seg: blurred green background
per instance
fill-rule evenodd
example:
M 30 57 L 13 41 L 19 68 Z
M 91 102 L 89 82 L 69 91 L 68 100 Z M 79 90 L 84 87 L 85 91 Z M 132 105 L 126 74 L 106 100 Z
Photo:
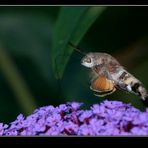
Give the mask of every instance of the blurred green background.
M 102 9 L 101 7 L 53 7 L 48 6 L 44 7 L 33 7 L 29 6 L 11 7 L 1 6 L 0 9 L 0 122 L 8 123 L 14 120 L 18 114 L 22 113 L 26 115 L 30 114 L 35 108 L 48 105 L 54 105 L 54 106 L 71 101 L 84 102 L 84 107 L 88 108 L 92 104 L 97 103 L 105 99 L 114 100 L 121 100 L 124 102 L 129 102 L 142 110 L 145 108 L 140 100 L 137 96 L 123 92 L 117 91 L 113 94 L 104 98 L 99 98 L 93 95 L 92 91 L 89 88 L 89 73 L 88 69 L 80 65 L 80 61 L 83 56 L 74 51 L 66 46 L 69 39 L 84 50 L 86 52 L 106 52 L 116 57 L 123 66 L 143 82 L 148 90 L 148 57 L 148 23 L 147 19 L 148 15 L 148 7 L 107 7 Z M 57 71 L 61 72 L 61 76 L 58 80 L 56 76 Z M 58 63 L 54 63 L 57 59 Z M 54 69 L 57 65 L 58 69 Z M 67 57 L 67 61 L 62 61 L 66 59 Z

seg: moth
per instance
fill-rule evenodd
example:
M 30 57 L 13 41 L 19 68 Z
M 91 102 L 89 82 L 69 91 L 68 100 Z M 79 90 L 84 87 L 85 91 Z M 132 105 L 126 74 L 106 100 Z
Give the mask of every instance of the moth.
M 114 57 L 107 53 L 96 52 L 84 53 L 78 48 L 76 48 L 72 43 L 68 43 L 75 49 L 83 54 L 84 54 L 84 56 L 81 60 L 81 64 L 86 67 L 90 69 L 91 71 L 90 89 L 93 91 L 96 96 L 103 97 L 107 95 L 111 94 L 117 90 L 117 89 L 120 90 L 134 94 L 140 97 L 143 101 L 148 100 L 148 94 L 146 89 L 141 81 L 139 80 L 125 69 Z

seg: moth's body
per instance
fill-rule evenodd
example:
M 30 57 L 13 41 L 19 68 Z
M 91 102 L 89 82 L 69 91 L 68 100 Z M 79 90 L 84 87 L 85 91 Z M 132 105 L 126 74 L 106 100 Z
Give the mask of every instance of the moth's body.
M 104 96 L 112 93 L 117 89 L 132 93 L 139 96 L 144 100 L 147 98 L 148 98 L 148 94 L 145 88 L 141 82 L 131 74 L 122 66 L 120 64 L 115 58 L 110 55 L 106 53 L 89 53 L 85 55 L 81 61 L 81 64 L 91 69 L 92 73 L 91 84 L 90 88 L 95 92 L 95 95 L 100 96 Z

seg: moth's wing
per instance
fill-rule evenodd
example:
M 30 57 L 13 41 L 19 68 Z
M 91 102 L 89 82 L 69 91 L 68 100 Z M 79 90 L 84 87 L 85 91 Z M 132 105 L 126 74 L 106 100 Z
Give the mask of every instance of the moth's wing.
M 109 80 L 103 75 L 99 75 L 96 79 L 94 79 L 91 83 L 90 89 L 93 91 L 95 96 L 103 97 L 111 94 L 116 91 L 116 89 L 113 81 Z
M 110 80 L 109 80 L 102 74 L 100 75 L 94 79 L 92 79 L 90 89 L 96 92 L 102 92 L 100 93 L 105 92 L 109 92 L 115 90 L 115 88 L 114 81 Z
M 115 86 L 113 89 L 113 90 L 106 92 L 94 92 L 95 97 L 96 96 L 103 97 L 111 94 L 115 92 L 116 90 Z

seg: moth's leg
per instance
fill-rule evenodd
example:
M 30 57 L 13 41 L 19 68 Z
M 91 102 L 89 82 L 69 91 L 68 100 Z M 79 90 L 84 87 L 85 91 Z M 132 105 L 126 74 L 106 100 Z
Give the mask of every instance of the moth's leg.
M 100 68 L 97 64 L 96 66 L 92 67 L 92 71 L 93 71 L 98 74 L 99 74 L 101 69 Z
M 103 76 L 107 78 L 109 80 L 113 80 L 112 77 L 106 67 L 102 64 L 103 65 L 97 65 L 92 68 L 91 77 L 92 75 L 91 79 L 92 77 L 91 81 L 93 81 L 99 76 Z
M 98 78 L 99 74 L 97 73 L 93 70 L 89 73 L 89 77 L 91 82 Z

